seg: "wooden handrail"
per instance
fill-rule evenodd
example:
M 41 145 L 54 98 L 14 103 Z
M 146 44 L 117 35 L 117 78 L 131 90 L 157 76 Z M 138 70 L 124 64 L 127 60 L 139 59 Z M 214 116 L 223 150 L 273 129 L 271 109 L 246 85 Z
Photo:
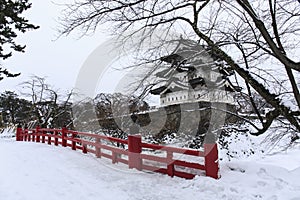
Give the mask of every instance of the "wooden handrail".
M 167 174 L 170 176 L 177 176 L 189 179 L 194 177 L 193 170 L 185 171 L 177 171 L 175 167 L 176 166 L 198 170 L 204 170 L 207 176 L 214 178 L 219 178 L 218 151 L 217 144 L 204 144 L 204 151 L 166 146 L 141 142 L 141 135 L 128 135 L 128 140 L 108 136 L 71 130 L 64 128 L 60 129 L 38 128 L 31 130 L 26 129 L 24 130 L 19 127 L 16 134 L 16 141 L 27 141 L 47 143 L 48 145 L 55 144 L 56 146 L 60 144 L 64 147 L 70 147 L 74 150 L 80 149 L 84 153 L 94 153 L 98 157 L 105 157 L 111 159 L 113 164 L 120 162 L 126 164 L 131 168 L 134 168 L 140 170 L 152 170 L 161 173 Z M 178 158 L 173 158 L 174 154 L 179 154 L 197 157 L 204 157 L 204 163 L 189 162 L 185 160 L 181 160 Z M 150 155 L 145 153 L 144 149 L 158 150 L 166 152 L 166 156 Z M 117 147 L 102 141 L 108 141 L 112 143 L 122 144 L 124 148 Z M 159 166 L 148 165 L 152 162 L 161 163 Z M 85 137 L 93 138 L 93 140 L 86 139 Z M 108 155 L 107 150 L 112 153 Z M 167 165 L 167 168 L 162 167 Z

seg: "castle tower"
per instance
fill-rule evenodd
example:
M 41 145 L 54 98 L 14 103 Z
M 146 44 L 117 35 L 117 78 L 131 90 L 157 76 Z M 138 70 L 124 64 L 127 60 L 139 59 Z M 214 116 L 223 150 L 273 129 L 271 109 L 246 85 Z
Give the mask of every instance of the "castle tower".
M 185 40 L 181 39 L 173 54 L 161 58 L 162 64 L 161 70 L 155 75 L 160 79 L 153 89 L 149 92 L 154 95 L 160 95 L 160 103 L 161 107 L 179 104 L 199 102 L 215 102 L 233 105 L 234 103 L 234 92 L 238 91 L 242 88 L 235 86 L 230 82 L 229 77 L 234 74 L 233 70 L 230 68 L 225 66 L 223 62 L 208 49 L 190 40 Z

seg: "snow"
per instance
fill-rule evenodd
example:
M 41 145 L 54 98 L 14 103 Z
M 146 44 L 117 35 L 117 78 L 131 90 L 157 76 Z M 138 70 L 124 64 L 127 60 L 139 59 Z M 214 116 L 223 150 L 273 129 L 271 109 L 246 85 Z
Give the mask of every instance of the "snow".
M 159 199 L 172 200 L 194 199 L 209 200 L 213 199 L 242 200 L 262 199 L 269 200 L 300 200 L 300 149 L 294 149 L 270 156 L 244 158 L 221 162 L 221 179 L 217 180 L 199 175 L 194 180 L 187 180 L 180 178 L 172 178 L 164 175 L 148 172 L 141 172 L 131 169 L 122 164 L 111 164 L 110 160 L 104 158 L 100 159 L 91 154 L 83 154 L 79 151 L 73 151 L 69 148 L 58 147 L 45 144 L 29 142 L 16 142 L 14 138 L 0 137 L 0 200 L 51 200 L 55 199 L 66 200 L 94 200 L 98 199 L 109 200 L 155 200 Z

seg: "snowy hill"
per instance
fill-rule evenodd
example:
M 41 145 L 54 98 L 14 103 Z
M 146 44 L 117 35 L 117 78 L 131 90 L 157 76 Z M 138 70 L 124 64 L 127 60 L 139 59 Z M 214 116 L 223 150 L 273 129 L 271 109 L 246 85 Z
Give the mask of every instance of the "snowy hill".
M 204 200 L 208 199 L 249 200 L 255 199 L 276 200 L 300 200 L 300 150 L 294 150 L 264 158 L 251 158 L 226 162 L 221 162 L 221 179 L 215 180 L 207 177 L 199 176 L 192 180 L 187 180 L 180 178 L 171 178 L 165 175 L 137 171 L 128 169 L 124 164 L 112 165 L 109 160 L 97 158 L 90 154 L 85 155 L 78 151 L 73 151 L 69 148 L 58 147 L 35 143 L 17 142 L 12 139 L 0 138 L 0 156 L 1 160 L 0 171 L 0 200 L 51 200 L 55 199 L 68 200 L 96 200 L 100 199 L 107 200 L 111 199 L 118 200 L 144 200 L 173 199 L 177 200 L 190 199 L 199 199 Z

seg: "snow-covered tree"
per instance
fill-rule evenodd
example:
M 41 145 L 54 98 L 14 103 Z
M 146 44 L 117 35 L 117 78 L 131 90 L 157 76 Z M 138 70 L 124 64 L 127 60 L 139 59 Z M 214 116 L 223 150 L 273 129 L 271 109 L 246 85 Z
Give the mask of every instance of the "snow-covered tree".
M 0 96 L 0 108 L 2 112 L 2 116 L 5 123 L 10 123 L 15 124 L 30 121 L 31 117 L 31 102 L 21 98 L 14 92 L 8 91 L 4 91 Z
M 300 113 L 300 99 L 298 78 L 300 70 L 299 50 L 300 18 L 299 1 L 293 0 L 274 0 L 264 1 L 256 0 L 252 1 L 244 0 L 185 0 L 156 0 L 152 1 L 140 0 L 125 1 L 115 0 L 108 1 L 104 0 L 95 1 L 81 0 L 69 5 L 66 10 L 66 16 L 62 22 L 61 34 L 69 34 L 76 29 L 83 30 L 83 34 L 96 31 L 100 24 L 108 24 L 112 29 L 112 33 L 120 34 L 130 30 L 137 30 L 127 36 L 136 40 L 135 35 L 142 32 L 144 35 L 138 48 L 142 46 L 146 37 L 154 36 L 155 30 L 160 30 L 161 38 L 165 38 L 174 32 L 180 33 L 182 37 L 195 40 L 202 44 L 210 47 L 211 52 L 219 58 L 236 73 L 236 82 L 245 88 L 260 123 L 258 125 L 252 124 L 255 129 L 251 134 L 258 135 L 265 133 L 276 119 L 280 116 L 284 117 L 288 128 L 292 128 L 296 132 L 300 131 L 299 117 Z M 264 117 L 261 115 L 254 99 L 253 93 L 257 94 L 271 107 Z M 158 46 L 148 48 L 160 52 L 164 47 L 164 39 Z
M 72 90 L 66 94 L 60 94 L 59 91 L 54 89 L 47 83 L 45 78 L 34 76 L 31 80 L 23 82 L 22 85 L 23 90 L 22 94 L 31 100 L 32 107 L 31 111 L 36 121 L 36 125 L 40 125 L 42 127 L 54 127 L 56 128 L 71 124 L 71 105 L 70 99 L 73 93 Z

